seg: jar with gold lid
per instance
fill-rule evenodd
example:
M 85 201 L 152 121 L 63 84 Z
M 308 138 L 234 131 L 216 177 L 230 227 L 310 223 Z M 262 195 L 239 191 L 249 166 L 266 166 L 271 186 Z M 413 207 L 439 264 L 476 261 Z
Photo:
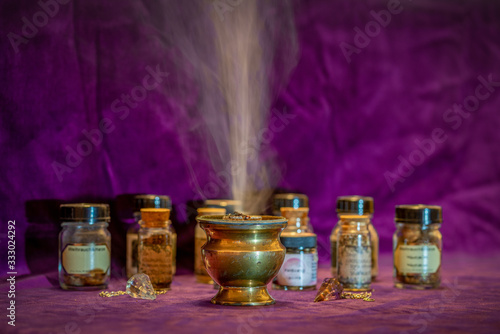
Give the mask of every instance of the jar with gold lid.
M 442 222 L 442 210 L 440 206 L 420 205 L 400 205 L 396 206 L 395 222 L 397 228 L 393 238 L 394 260 L 394 280 L 395 286 L 399 288 L 422 289 L 438 288 L 441 280 L 442 236 L 439 230 Z

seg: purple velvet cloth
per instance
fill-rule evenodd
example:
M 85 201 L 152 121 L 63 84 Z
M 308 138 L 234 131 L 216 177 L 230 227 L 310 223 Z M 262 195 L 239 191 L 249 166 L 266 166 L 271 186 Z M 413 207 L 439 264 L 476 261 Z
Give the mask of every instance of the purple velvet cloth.
M 459 251 L 481 258 L 483 253 L 500 250 L 500 130 L 500 61 L 500 2 L 491 1 L 400 1 L 367 1 L 294 1 L 300 59 L 287 84 L 275 100 L 272 108 L 287 115 L 285 128 L 274 132 L 270 146 L 277 156 L 281 168 L 280 189 L 306 193 L 310 199 L 310 217 L 318 237 L 320 262 L 329 262 L 329 235 L 336 221 L 335 198 L 341 195 L 367 195 L 375 197 L 374 224 L 379 233 L 381 252 L 390 252 L 395 205 L 424 203 L 442 205 L 444 253 Z M 193 112 L 199 105 L 199 92 L 187 62 L 176 50 L 176 46 L 165 43 L 161 28 L 169 26 L 164 14 L 174 15 L 163 2 L 74 0 L 48 9 L 47 24 L 40 12 L 46 8 L 35 1 L 9 0 L 0 2 L 0 118 L 0 151 L 4 160 L 0 167 L 1 276 L 5 278 L 7 220 L 16 220 L 16 270 L 20 276 L 52 272 L 57 266 L 58 205 L 62 202 L 106 202 L 112 204 L 113 278 L 123 277 L 125 233 L 130 216 L 130 193 L 153 193 L 170 195 L 174 203 L 173 220 L 179 236 L 178 264 L 180 272 L 188 274 L 192 267 L 194 225 L 191 201 L 203 198 L 195 189 L 214 181 L 203 141 L 197 137 L 185 145 L 203 125 Z M 197 325 L 220 327 L 219 308 L 206 304 L 211 291 L 189 294 L 188 304 L 181 304 L 180 294 L 189 289 L 191 278 L 181 277 L 176 284 L 187 290 L 171 291 L 176 305 L 152 307 L 144 301 L 122 301 L 131 305 L 144 305 L 145 309 L 125 309 L 119 301 L 104 309 L 125 322 L 116 322 L 117 329 L 140 329 L 141 323 L 128 324 L 128 314 L 139 319 L 154 311 L 160 314 L 148 329 L 167 324 L 194 332 Z M 381 284 L 389 301 L 377 305 L 343 301 L 347 308 L 324 305 L 312 306 L 338 313 L 314 315 L 328 322 L 315 321 L 315 325 L 348 328 L 355 320 L 342 314 L 369 315 L 365 331 L 384 331 L 382 325 L 403 330 L 412 308 L 437 296 L 431 292 L 406 292 L 389 289 L 389 272 L 382 272 Z M 89 294 L 60 292 L 41 276 L 33 276 L 19 286 L 34 295 L 21 294 L 20 323 L 42 326 L 58 324 L 57 333 L 64 331 L 63 325 L 74 318 L 82 326 L 103 326 L 107 320 L 100 312 L 91 324 L 84 323 L 73 306 L 97 300 Z M 458 299 L 456 318 L 446 317 L 446 325 L 471 310 L 478 324 L 494 323 L 490 312 L 479 316 L 480 309 L 491 310 L 494 300 L 479 294 L 473 296 L 465 291 Z M 488 279 L 493 267 L 457 267 L 449 263 L 447 269 L 458 275 L 464 270 L 460 284 L 482 286 L 493 295 L 498 294 L 498 284 Z M 306 292 L 275 306 L 286 311 L 276 316 L 297 328 L 310 328 L 299 320 L 308 299 Z M 148 75 L 160 84 L 127 111 L 114 108 L 116 99 L 137 89 Z M 237 331 L 239 320 L 227 312 L 227 324 Z M 278 321 L 266 320 L 269 330 L 287 327 Z M 70 152 L 79 149 L 87 155 L 78 159 Z M 214 197 L 228 196 L 223 188 Z M 96 145 L 85 146 L 91 135 Z M 35 19 L 41 27 L 29 28 Z M 184 310 L 186 315 L 177 317 L 177 310 Z M 42 303 L 35 296 L 47 296 Z M 379 320 L 378 309 L 386 315 Z M 279 300 L 285 295 L 275 292 Z
M 16 304 L 17 308 L 15 333 L 229 333 L 330 333 L 334 332 L 377 333 L 492 333 L 500 329 L 500 320 L 498 313 L 500 306 L 500 254 L 480 257 L 445 255 L 443 261 L 443 281 L 441 289 L 421 291 L 396 289 L 392 285 L 391 271 L 392 257 L 385 255 L 381 260 L 381 274 L 377 282 L 373 283 L 375 301 L 341 300 L 316 303 L 312 302 L 317 291 L 298 292 L 270 290 L 270 294 L 276 299 L 276 305 L 261 307 L 236 307 L 212 305 L 209 300 L 217 293 L 211 285 L 197 284 L 191 275 L 175 276 L 171 291 L 158 297 L 156 301 L 139 300 L 126 296 L 107 298 L 98 297 L 98 292 L 70 292 L 61 290 L 54 281 L 55 275 L 35 276 L 17 282 Z M 114 280 L 110 286 L 110 290 L 124 290 L 126 280 Z M 323 268 L 319 271 L 319 280 L 329 276 L 329 269 Z M 4 283 L 0 291 L 4 295 L 6 288 Z M 14 328 L 8 328 L 8 332 L 14 332 Z

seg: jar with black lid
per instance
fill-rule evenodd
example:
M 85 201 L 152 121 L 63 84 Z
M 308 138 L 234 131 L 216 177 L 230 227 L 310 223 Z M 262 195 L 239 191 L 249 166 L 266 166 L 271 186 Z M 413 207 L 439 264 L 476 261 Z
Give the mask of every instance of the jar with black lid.
M 108 204 L 95 204 L 79 203 L 77 204 L 64 204 L 60 206 L 60 214 L 62 230 L 59 235 L 59 281 L 62 288 L 66 290 L 76 290 L 105 289 L 109 283 L 110 273 L 111 237 L 107 228 L 110 220 L 110 212 Z
M 442 222 L 442 210 L 440 206 L 420 205 L 400 205 L 396 206 L 395 221 L 397 229 L 393 237 L 394 261 L 394 280 L 395 286 L 399 288 L 422 289 L 438 288 L 441 280 L 442 236 L 439 230 Z
M 333 229 L 330 236 L 331 252 L 331 271 L 334 276 L 337 274 L 337 238 L 341 225 L 342 218 L 345 216 L 358 216 L 366 221 L 366 226 L 369 232 L 371 248 L 371 280 L 374 281 L 378 274 L 379 240 L 378 234 L 373 224 L 372 219 L 374 211 L 374 202 L 372 197 L 362 196 L 341 196 L 337 198 L 336 209 L 339 220 Z
M 275 216 L 281 216 L 281 208 L 291 208 L 295 209 L 304 208 L 309 208 L 309 200 L 307 195 L 298 193 L 283 193 L 279 194 L 274 194 L 272 202 L 272 214 Z M 305 225 L 307 226 L 307 231 L 313 233 L 313 227 L 310 221 L 309 217 L 306 217 Z
M 285 259 L 279 272 L 273 281 L 273 288 L 280 290 L 312 290 L 316 289 L 317 275 L 317 264 L 318 260 L 317 247 L 317 236 L 313 233 L 290 233 L 288 234 L 282 234 L 280 238 L 281 242 L 286 248 L 286 252 Z

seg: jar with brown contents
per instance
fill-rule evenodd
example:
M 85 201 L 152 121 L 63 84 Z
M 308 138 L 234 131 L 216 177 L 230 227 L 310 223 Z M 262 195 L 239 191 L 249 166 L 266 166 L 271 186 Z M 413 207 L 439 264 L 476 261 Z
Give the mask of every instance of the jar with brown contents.
M 393 237 L 394 259 L 394 282 L 396 287 L 400 288 L 423 289 L 438 288 L 441 280 L 440 276 L 442 249 L 442 236 L 439 230 L 442 222 L 442 212 L 441 207 L 437 206 L 417 205 L 400 205 L 396 207 L 396 216 L 395 220 L 397 229 Z
M 142 220 L 140 222 L 141 227 L 138 233 L 139 237 L 138 256 L 139 267 L 138 269 L 139 273 L 143 273 L 148 275 L 155 290 L 164 290 L 169 289 L 172 281 L 173 271 L 173 260 L 172 256 L 173 246 L 173 239 L 171 231 L 169 228 L 169 219 L 170 209 L 141 209 Z
M 141 215 L 140 210 L 143 208 L 166 208 L 171 209 L 171 201 L 168 196 L 154 195 L 136 195 L 134 198 L 135 206 L 135 210 L 133 214 L 134 218 L 134 223 L 131 224 L 127 231 L 126 240 L 126 267 L 127 277 L 131 277 L 138 272 L 138 232 L 140 228 L 139 222 L 141 219 Z M 176 233 L 172 228 L 172 233 L 174 237 L 173 247 L 174 245 L 173 256 L 173 273 L 175 276 L 175 248 L 176 244 L 175 239 Z M 168 225 L 172 227 L 172 224 Z
M 62 288 L 66 290 L 82 290 L 105 289 L 109 283 L 110 269 L 111 237 L 107 227 L 110 220 L 109 207 L 107 204 L 95 204 L 79 203 L 77 204 L 64 204 L 60 206 L 61 223 L 62 229 L 59 236 L 59 281 Z

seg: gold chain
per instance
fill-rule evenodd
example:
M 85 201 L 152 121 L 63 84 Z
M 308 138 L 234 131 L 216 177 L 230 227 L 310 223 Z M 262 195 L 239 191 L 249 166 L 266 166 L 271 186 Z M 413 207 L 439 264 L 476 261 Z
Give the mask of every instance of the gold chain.
M 103 291 L 99 293 L 100 298 L 101 297 L 112 297 L 117 296 L 124 295 L 128 294 L 124 291 Z M 166 290 L 156 290 L 155 293 L 157 295 L 161 295 L 166 293 L 168 291 Z
M 342 294 L 342 298 L 345 299 L 361 299 L 364 301 L 371 302 L 375 301 L 372 297 L 371 299 L 372 293 L 372 292 L 355 293 L 347 292 L 343 292 Z

